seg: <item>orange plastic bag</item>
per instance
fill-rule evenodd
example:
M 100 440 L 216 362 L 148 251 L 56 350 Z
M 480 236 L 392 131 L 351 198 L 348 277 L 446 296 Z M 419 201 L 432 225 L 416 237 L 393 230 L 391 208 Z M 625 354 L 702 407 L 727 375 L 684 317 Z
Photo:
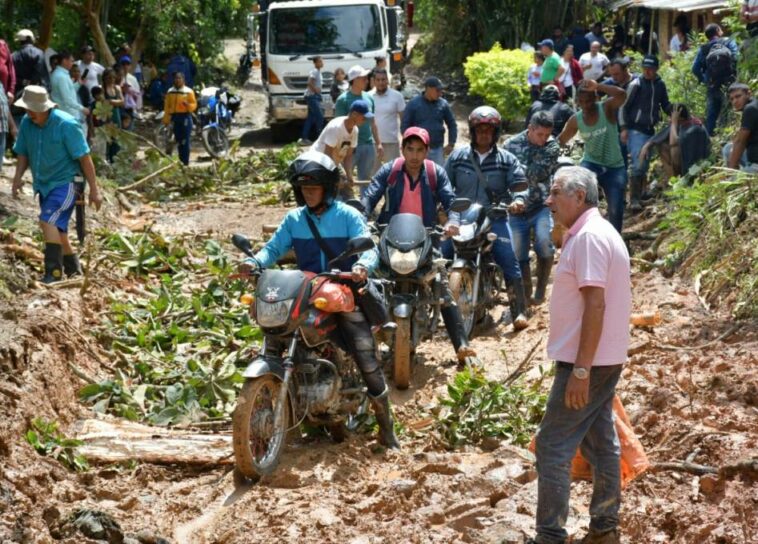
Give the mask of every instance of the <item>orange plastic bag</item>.
M 648 458 L 640 441 L 636 436 L 618 395 L 615 395 L 613 403 L 613 409 L 615 416 L 615 425 L 621 448 L 621 458 L 620 462 L 621 474 L 621 485 L 624 489 L 629 483 L 648 469 L 650 465 Z M 582 455 L 580 449 L 578 449 L 572 461 L 571 476 L 573 480 L 592 480 L 590 463 Z M 535 437 L 533 437 L 528 449 L 533 453 L 535 452 Z
M 338 283 L 330 281 L 326 278 L 318 278 L 323 281 L 313 280 L 316 282 L 312 290 L 309 302 L 320 310 L 331 313 L 342 312 L 352 312 L 355 308 L 355 302 L 353 294 L 351 290 L 348 286 Z

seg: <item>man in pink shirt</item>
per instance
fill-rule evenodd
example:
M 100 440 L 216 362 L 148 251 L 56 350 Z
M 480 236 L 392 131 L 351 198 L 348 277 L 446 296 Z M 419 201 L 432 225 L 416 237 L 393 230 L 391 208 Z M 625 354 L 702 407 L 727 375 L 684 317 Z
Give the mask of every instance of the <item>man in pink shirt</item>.
M 556 361 L 556 374 L 536 440 L 537 473 L 539 478 L 535 544 L 561 544 L 567 542 L 568 535 L 564 527 L 569 514 L 570 466 L 578 446 L 593 468 L 593 493 L 590 509 L 590 530 L 581 542 L 585 544 L 619 544 L 618 515 L 620 500 L 620 446 L 613 419 L 612 406 L 616 385 L 627 357 L 631 303 L 630 265 L 628 252 L 621 237 L 615 229 L 598 211 L 598 190 L 596 175 L 583 167 L 565 167 L 557 171 L 546 203 L 557 221 L 567 229 L 555 276 L 550 306 L 549 357 Z

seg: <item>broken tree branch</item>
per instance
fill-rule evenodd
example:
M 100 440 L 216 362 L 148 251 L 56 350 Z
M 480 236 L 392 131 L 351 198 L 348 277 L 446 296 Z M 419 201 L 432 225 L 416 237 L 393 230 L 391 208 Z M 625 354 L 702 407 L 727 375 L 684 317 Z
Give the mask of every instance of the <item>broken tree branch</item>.
M 117 192 L 124 192 L 128 191 L 133 190 L 146 184 L 150 181 L 159 176 L 165 172 L 172 169 L 178 165 L 178 162 L 173 162 L 165 166 L 131 184 L 117 188 Z

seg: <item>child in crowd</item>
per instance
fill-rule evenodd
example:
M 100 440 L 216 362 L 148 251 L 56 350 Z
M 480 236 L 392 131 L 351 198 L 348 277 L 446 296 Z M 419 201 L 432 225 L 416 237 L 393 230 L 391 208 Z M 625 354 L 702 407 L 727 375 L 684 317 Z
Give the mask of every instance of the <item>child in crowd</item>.
M 534 59 L 535 63 L 530 67 L 527 76 L 528 86 L 529 84 L 531 98 L 532 102 L 538 100 L 541 92 L 540 85 L 540 80 L 542 72 L 542 65 L 544 64 L 545 56 L 540 52 L 534 52 Z

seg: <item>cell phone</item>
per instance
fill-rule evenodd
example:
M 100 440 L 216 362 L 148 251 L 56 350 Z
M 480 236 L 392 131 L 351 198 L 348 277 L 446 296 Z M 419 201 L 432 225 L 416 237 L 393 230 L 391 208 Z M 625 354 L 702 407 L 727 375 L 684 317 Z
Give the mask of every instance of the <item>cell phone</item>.
M 84 70 L 84 71 L 81 75 L 81 79 L 86 79 L 88 75 L 89 71 L 89 68 L 88 68 Z

